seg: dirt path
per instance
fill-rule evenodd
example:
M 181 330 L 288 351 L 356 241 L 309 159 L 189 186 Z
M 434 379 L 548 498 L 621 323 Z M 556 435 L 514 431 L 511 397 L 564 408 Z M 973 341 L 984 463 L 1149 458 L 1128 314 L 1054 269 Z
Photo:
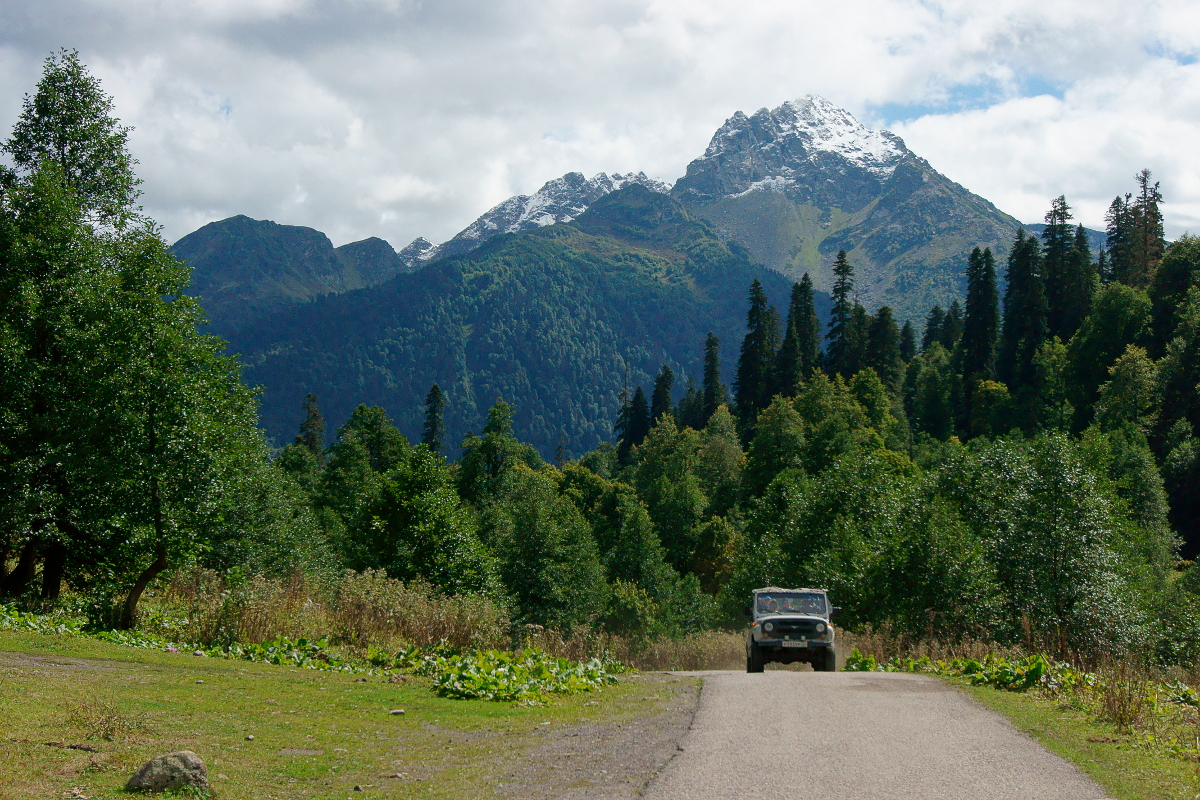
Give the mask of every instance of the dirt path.
M 771 671 L 755 675 L 732 672 L 703 673 L 705 681 L 692 727 L 681 743 L 681 752 L 653 779 L 643 796 L 649 800 L 735 800 L 741 798 L 820 798 L 824 800 L 912 800 L 1030 800 L 1099 800 L 1105 793 L 1069 763 L 1052 754 L 1003 719 L 935 678 L 895 673 L 826 673 Z

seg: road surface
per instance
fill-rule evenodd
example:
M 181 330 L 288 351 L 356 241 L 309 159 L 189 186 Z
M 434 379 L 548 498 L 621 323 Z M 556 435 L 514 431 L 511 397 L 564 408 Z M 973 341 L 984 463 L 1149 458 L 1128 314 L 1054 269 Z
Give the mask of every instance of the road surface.
M 825 673 L 770 670 L 764 673 L 706 672 L 697 713 L 675 756 L 650 783 L 643 796 L 650 800 L 738 800 L 742 798 L 809 798 L 820 800 L 1100 800 L 1106 794 L 1072 765 L 1051 753 L 1003 719 L 935 678 L 908 674 L 847 672 Z

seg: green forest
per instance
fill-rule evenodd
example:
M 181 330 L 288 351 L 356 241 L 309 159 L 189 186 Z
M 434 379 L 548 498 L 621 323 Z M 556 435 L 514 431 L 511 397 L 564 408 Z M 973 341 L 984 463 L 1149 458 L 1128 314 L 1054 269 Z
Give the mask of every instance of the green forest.
M 1079 653 L 1129 655 L 1155 664 L 1200 659 L 1200 572 L 1184 559 L 1200 549 L 1200 238 L 1164 241 L 1159 186 L 1145 170 L 1108 211 L 1107 247 L 1093 254 L 1064 197 L 1052 200 L 1041 236 L 1018 235 L 1003 265 L 986 249 L 961 254 L 968 287 L 965 303 L 931 309 L 920 325 L 897 321 L 887 306 L 870 312 L 856 301 L 853 264 L 840 253 L 827 323 L 818 316 L 811 282 L 802 279 L 780 311 L 757 279 L 744 286 L 742 337 L 696 336 L 703 373 L 678 376 L 665 364 L 651 383 L 627 386 L 613 421 L 613 440 L 570 460 L 563 449 L 551 463 L 513 435 L 514 406 L 497 397 L 462 442 L 446 439 L 447 396 L 430 375 L 421 441 L 409 441 L 378 406 L 360 405 L 336 431 L 327 431 L 316 395 L 296 404 L 295 441 L 275 452 L 259 426 L 256 396 L 220 339 L 201 333 L 204 310 L 184 293 L 189 274 L 139 207 L 135 161 L 109 98 L 71 51 L 53 55 L 2 150 L 7 160 L 0 187 L 0 598 L 28 607 L 79 601 L 95 626 L 133 628 L 146 589 L 175 571 L 198 565 L 230 574 L 294 575 L 334 588 L 349 569 L 431 586 L 445 596 L 483 597 L 506 609 L 514 625 L 601 629 L 637 641 L 740 626 L 748 590 L 765 585 L 825 587 L 843 610 L 838 624 L 851 629 L 887 628 L 916 637 L 971 638 Z

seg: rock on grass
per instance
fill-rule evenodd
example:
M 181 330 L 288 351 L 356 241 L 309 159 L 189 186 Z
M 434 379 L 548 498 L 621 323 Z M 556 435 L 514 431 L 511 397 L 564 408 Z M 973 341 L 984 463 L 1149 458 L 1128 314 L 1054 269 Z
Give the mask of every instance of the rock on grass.
M 208 785 L 206 766 L 196 753 L 184 750 L 158 756 L 145 763 L 130 779 L 125 786 L 127 791 L 149 791 L 156 792 L 187 788 L 207 789 Z

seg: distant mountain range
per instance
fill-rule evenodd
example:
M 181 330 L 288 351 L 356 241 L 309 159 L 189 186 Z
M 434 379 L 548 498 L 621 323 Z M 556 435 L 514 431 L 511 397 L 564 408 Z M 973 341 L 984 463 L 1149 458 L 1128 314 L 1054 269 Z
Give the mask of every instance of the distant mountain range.
M 679 375 L 675 394 L 682 394 L 687 374 L 699 377 L 705 334 L 713 330 L 723 343 L 724 381 L 732 385 L 752 280 L 760 278 L 773 302 L 785 309 L 791 284 L 782 275 L 752 263 L 742 249 L 722 242 L 713 228 L 667 195 L 633 183 L 598 200 L 574 221 L 541 227 L 524 234 L 496 236 L 470 252 L 442 258 L 413 274 L 400 274 L 380 286 L 325 296 L 278 312 L 230 335 L 231 350 L 242 354 L 249 383 L 265 387 L 261 418 L 269 434 L 279 443 L 289 441 L 300 421 L 300 404 L 307 392 L 316 393 L 327 418 L 336 426 L 360 402 L 382 405 L 410 439 L 420 439 L 424 396 L 435 381 L 449 398 L 446 414 L 448 452 L 454 456 L 466 431 L 480 431 L 487 409 L 501 396 L 516 407 L 515 430 L 549 457 L 560 442 L 575 456 L 612 437 L 622 391 L 642 384 L 648 393 L 655 373 L 666 363 Z M 818 295 L 818 313 L 827 314 L 828 297 Z
M 635 382 L 644 382 L 664 362 L 695 373 L 704 331 L 720 330 L 729 371 L 735 362 L 750 275 L 767 281 L 783 309 L 785 288 L 807 271 L 820 291 L 830 288 L 830 265 L 841 248 L 855 267 L 858 299 L 870 309 L 889 304 L 899 320 L 921 321 L 930 307 L 964 297 L 966 256 L 974 246 L 991 247 L 1001 265 L 1021 223 L 939 173 L 890 132 L 868 130 L 849 114 L 819 97 L 809 96 L 749 115 L 737 112 L 714 135 L 707 149 L 674 185 L 641 173 L 585 176 L 577 172 L 549 181 L 535 193 L 504 200 L 440 246 L 420 237 L 399 251 L 376 237 L 335 248 L 324 233 L 238 216 L 205 226 L 180 240 L 172 249 L 192 267 L 193 283 L 217 332 L 248 358 L 250 380 L 264 385 L 263 417 L 272 436 L 286 437 L 305 391 L 331 398 L 330 419 L 342 417 L 359 401 L 383 404 L 413 434 L 419 402 L 433 380 L 450 387 L 455 432 L 472 427 L 499 392 L 529 415 L 519 433 L 547 449 L 562 429 L 575 449 L 609 436 L 619 378 L 627 361 Z M 654 311 L 655 325 L 617 322 L 602 306 L 641 307 L 648 297 L 667 305 Z M 581 382 L 574 390 L 551 375 L 561 414 L 538 381 L 541 362 L 554 363 Z M 558 320 L 582 313 L 587 320 L 605 319 L 603 334 L 579 325 L 573 346 Z M 480 307 L 470 287 L 508 286 L 496 311 Z M 628 264 L 645 265 L 648 258 L 689 266 L 651 280 Z M 578 372 L 542 346 L 593 358 Z M 654 211 L 620 223 L 634 199 Z M 698 242 L 727 254 L 698 260 L 691 250 Z M 593 280 L 597 263 L 613 279 L 616 284 Z M 687 325 L 658 324 L 673 314 L 688 319 Z M 691 238 L 673 235 L 686 219 Z M 610 353 L 601 369 L 595 347 Z M 552 343 L 536 326 L 555 329 Z M 703 270 L 729 269 L 722 279 Z M 604 221 L 603 245 L 593 238 Z M 596 294 L 585 302 L 581 286 Z

